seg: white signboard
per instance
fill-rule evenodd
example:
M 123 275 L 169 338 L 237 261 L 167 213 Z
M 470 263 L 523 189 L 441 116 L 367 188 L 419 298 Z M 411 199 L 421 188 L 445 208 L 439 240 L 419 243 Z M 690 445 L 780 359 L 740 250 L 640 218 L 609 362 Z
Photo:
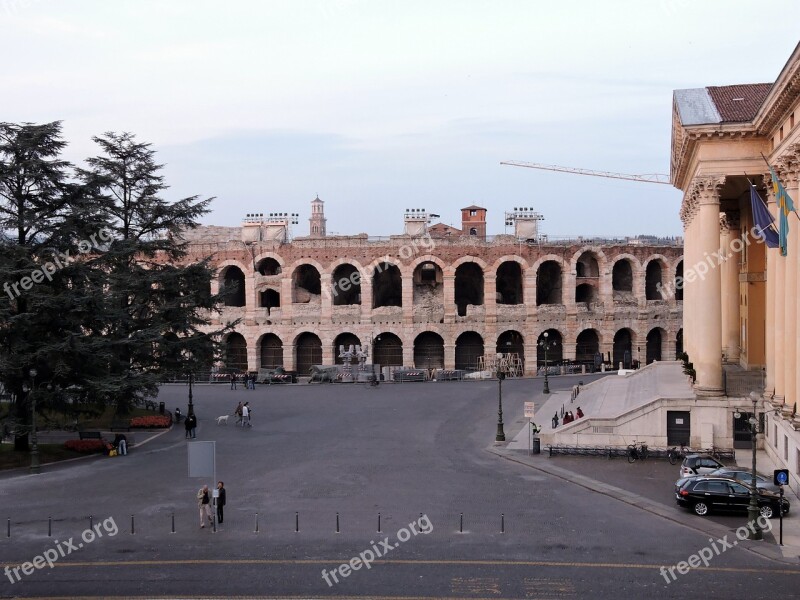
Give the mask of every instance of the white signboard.
M 215 441 L 195 441 L 187 444 L 189 473 L 189 478 L 211 477 L 215 477 Z
M 524 417 L 529 418 L 533 418 L 535 411 L 535 402 L 524 402 Z

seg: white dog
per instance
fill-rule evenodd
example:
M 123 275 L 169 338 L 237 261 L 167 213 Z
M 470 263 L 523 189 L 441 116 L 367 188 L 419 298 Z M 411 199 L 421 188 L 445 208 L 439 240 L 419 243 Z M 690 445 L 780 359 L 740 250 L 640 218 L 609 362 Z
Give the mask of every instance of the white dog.
M 227 425 L 229 415 L 223 415 L 216 418 L 217 424 L 218 425 L 225 424 Z

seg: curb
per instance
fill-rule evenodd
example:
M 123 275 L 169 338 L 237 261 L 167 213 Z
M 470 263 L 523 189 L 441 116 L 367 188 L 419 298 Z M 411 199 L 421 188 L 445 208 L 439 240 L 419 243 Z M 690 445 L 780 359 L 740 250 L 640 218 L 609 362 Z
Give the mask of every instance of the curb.
M 687 523 L 677 517 L 673 508 L 632 492 L 623 489 L 562 468 L 551 465 L 534 465 L 497 450 L 495 446 L 488 446 L 485 450 L 501 458 L 542 472 L 638 508 L 692 530 L 704 534 L 721 537 L 731 533 L 730 528 L 711 522 L 706 522 L 702 527 Z M 739 546 L 766 559 L 795 566 L 800 564 L 800 559 L 791 559 L 783 556 L 779 544 L 762 545 L 758 542 L 743 540 Z

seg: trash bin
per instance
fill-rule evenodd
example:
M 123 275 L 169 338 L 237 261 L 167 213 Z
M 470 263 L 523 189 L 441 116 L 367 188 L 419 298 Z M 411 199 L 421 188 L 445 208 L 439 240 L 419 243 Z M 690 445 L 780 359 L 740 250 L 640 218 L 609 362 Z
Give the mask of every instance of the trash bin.
M 536 437 L 534 437 L 532 441 L 532 454 L 540 454 L 541 451 L 541 447 L 540 438 Z
M 161 401 L 159 404 L 159 412 L 162 416 L 165 412 L 165 402 Z

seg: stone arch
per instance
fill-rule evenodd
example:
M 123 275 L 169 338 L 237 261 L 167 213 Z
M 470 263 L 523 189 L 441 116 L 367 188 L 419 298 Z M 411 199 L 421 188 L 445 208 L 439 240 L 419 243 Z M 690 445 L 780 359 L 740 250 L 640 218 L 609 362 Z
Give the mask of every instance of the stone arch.
M 512 256 L 510 259 L 500 262 L 496 262 L 493 266 L 496 276 L 496 283 L 495 288 L 497 304 L 508 304 L 512 305 L 524 303 L 525 261 Z
M 396 333 L 389 331 L 383 331 L 373 338 L 372 361 L 381 367 L 390 366 L 403 366 L 403 340 Z
M 305 331 L 297 335 L 294 342 L 295 352 L 295 363 L 297 373 L 305 376 L 310 374 L 311 366 L 322 364 L 322 343 L 318 335 L 314 333 Z
M 274 333 L 264 333 L 258 341 L 259 355 L 259 368 L 268 369 L 273 369 L 284 366 L 283 348 L 283 344 L 279 336 Z
M 684 261 L 682 257 L 675 266 L 675 274 L 673 278 L 674 297 L 676 301 L 681 302 L 683 301 L 683 275 Z
M 444 341 L 441 335 L 433 331 L 423 331 L 416 336 L 414 340 L 414 366 L 417 368 L 431 369 L 444 367 Z
M 293 268 L 291 273 L 292 297 L 292 303 L 309 303 L 307 304 L 321 303 L 322 284 L 321 271 L 317 266 L 310 261 L 306 261 L 299 264 Z
M 224 361 L 225 367 L 228 371 L 241 372 L 248 370 L 247 347 L 247 342 L 244 336 L 238 332 L 231 332 L 225 337 L 224 346 Z
M 505 354 L 512 353 L 516 353 L 524 367 L 525 357 L 525 339 L 522 333 L 514 329 L 508 329 L 498 335 L 496 345 L 495 352 Z
M 595 328 L 588 328 L 581 331 L 576 338 L 575 344 L 576 348 L 575 354 L 577 363 L 594 365 L 596 362 L 596 357 L 599 353 L 602 362 L 602 355 L 600 352 L 600 334 Z
M 246 278 L 244 272 L 238 264 L 228 264 L 221 268 L 219 276 L 221 285 L 221 292 L 224 296 L 224 302 L 225 306 L 234 307 L 242 307 L 246 306 Z
M 551 366 L 560 364 L 563 360 L 563 347 L 564 349 L 563 337 L 560 331 L 555 328 L 550 328 L 540 333 L 537 339 L 537 366 L 545 366 L 545 339 L 544 334 L 547 333 L 547 364 Z
M 479 306 L 484 304 L 484 269 L 477 263 L 473 261 L 463 261 L 455 270 L 454 293 L 457 310 L 457 314 L 464 317 L 467 313 L 467 305 L 477 305 Z
M 361 286 L 363 279 L 362 270 L 355 263 L 341 259 L 336 266 L 331 266 L 330 284 L 331 288 L 332 303 L 334 306 L 353 305 L 361 305 Z
M 455 345 L 455 369 L 476 370 L 478 365 L 478 358 L 484 355 L 484 339 L 480 334 L 474 331 L 465 331 L 456 338 Z
M 563 304 L 563 285 L 564 281 L 563 262 L 552 260 L 540 262 L 536 272 L 536 306 L 540 305 L 553 304 L 558 305 Z
M 666 351 L 666 344 L 669 338 L 667 333 L 662 327 L 653 327 L 648 333 L 646 337 L 646 344 L 645 365 L 655 361 L 662 361 Z
M 342 332 L 336 336 L 333 342 L 333 355 L 335 364 L 344 364 L 344 360 L 340 356 L 340 346 L 344 346 L 347 350 L 351 345 L 355 347 L 361 345 L 362 343 L 359 337 L 355 334 L 351 332 Z M 358 360 L 354 358 L 351 364 L 357 364 Z
M 270 277 L 280 275 L 283 271 L 283 261 L 279 256 L 272 253 L 261 253 L 254 261 L 256 273 L 266 277 Z
M 281 298 L 280 291 L 275 285 L 268 285 L 266 286 L 259 286 L 258 290 L 259 304 L 259 308 L 266 308 L 270 310 L 276 308 L 280 308 L 281 304 Z
M 653 301 L 666 299 L 663 295 L 662 290 L 666 283 L 665 278 L 669 277 L 669 261 L 661 254 L 650 255 L 644 263 L 645 283 L 645 299 Z
M 589 246 L 585 246 L 574 253 L 570 261 L 570 270 L 575 273 L 576 278 L 584 278 L 599 279 L 604 271 L 606 260 L 605 254 L 600 250 Z
M 372 301 L 372 309 L 387 306 L 402 306 L 402 284 L 403 276 L 400 268 L 397 263 L 383 260 L 377 262 L 371 271 Z
M 480 267 L 484 274 L 487 272 L 488 266 L 486 262 L 479 257 L 472 255 L 467 255 L 461 257 L 449 264 L 448 268 L 445 270 L 445 274 L 454 276 L 457 268 L 463 264 L 471 262 L 476 264 Z
M 626 370 L 634 367 L 634 361 L 638 361 L 637 353 L 633 350 L 636 343 L 636 335 L 634 330 L 630 328 L 624 327 L 616 331 L 613 342 L 612 363 L 616 369 L 621 362 Z

